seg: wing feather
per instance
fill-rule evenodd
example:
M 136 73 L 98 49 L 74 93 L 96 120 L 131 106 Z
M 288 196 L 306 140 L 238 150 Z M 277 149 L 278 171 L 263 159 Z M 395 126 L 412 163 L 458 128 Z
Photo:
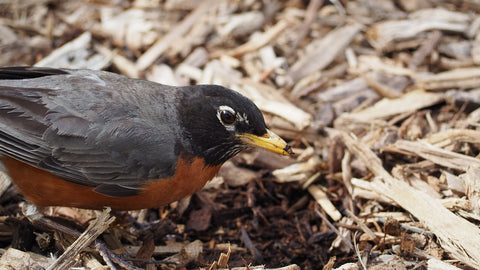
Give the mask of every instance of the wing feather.
M 169 115 L 176 116 L 175 109 L 167 104 L 175 97 L 171 89 L 160 89 L 161 85 L 130 79 L 112 74 L 98 71 L 80 71 L 34 68 L 0 68 L 0 152 L 36 167 L 46 170 L 69 181 L 83 185 L 96 187 L 97 192 L 112 196 L 130 196 L 137 192 L 141 183 L 154 178 L 164 178 L 173 175 L 179 152 L 178 142 L 175 138 L 180 131 L 172 127 L 176 119 L 163 117 L 170 110 Z M 147 90 L 143 93 L 139 93 L 140 85 Z M 138 85 L 132 88 L 127 85 Z M 141 105 L 150 102 L 149 106 Z M 155 91 L 150 90 L 156 87 Z

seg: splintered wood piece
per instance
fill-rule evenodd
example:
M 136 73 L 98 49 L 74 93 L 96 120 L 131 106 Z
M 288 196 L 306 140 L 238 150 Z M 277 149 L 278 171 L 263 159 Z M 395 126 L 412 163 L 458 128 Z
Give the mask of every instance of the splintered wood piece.
M 325 36 L 319 39 L 313 41 L 307 46 L 305 55 L 298 60 L 292 67 L 288 74 L 288 76 L 292 83 L 295 83 L 304 77 L 314 72 L 322 69 L 326 67 L 341 53 L 346 49 L 357 34 L 363 27 L 361 24 L 355 23 L 333 30 Z
M 292 164 L 296 162 L 296 160 L 291 158 L 279 155 L 270 151 L 264 151 L 261 149 L 257 149 L 251 152 L 246 152 L 242 154 L 242 159 L 246 165 L 252 166 L 256 166 L 264 168 L 271 170 L 280 169 Z M 309 156 L 303 159 L 299 156 L 297 160 L 303 160 L 307 159 L 312 156 L 313 152 L 313 148 L 308 148 L 312 154 Z M 294 152 L 299 154 L 301 154 L 294 149 Z M 224 163 L 227 164 L 228 162 Z
M 411 69 L 415 69 L 422 64 L 427 56 L 430 55 L 435 48 L 438 44 L 441 39 L 442 35 L 441 31 L 435 30 L 421 46 L 413 55 L 408 67 Z
M 480 144 L 480 131 L 471 129 L 446 129 L 433 134 L 423 140 L 435 146 L 444 148 L 458 142 L 463 142 L 476 144 Z
M 196 240 L 183 247 L 179 253 L 171 256 L 164 259 L 164 261 L 177 264 L 178 265 L 183 266 L 187 265 L 190 261 L 198 260 L 203 250 L 202 242 L 200 240 Z
M 184 248 L 185 244 L 181 243 L 172 242 L 168 242 L 167 245 L 159 246 L 155 246 L 153 253 L 154 256 L 161 255 L 176 253 L 177 253 L 181 252 L 182 248 Z M 124 245 L 124 247 L 126 251 L 126 253 L 131 254 L 137 254 L 141 247 L 139 246 Z
M 468 28 L 470 18 L 467 14 L 445 10 L 445 9 L 438 8 L 436 9 L 424 9 L 410 14 L 409 19 L 403 20 L 399 20 L 381 21 L 368 30 L 367 36 L 370 40 L 370 42 L 377 50 L 382 51 L 389 48 L 394 41 L 398 41 L 415 38 L 422 32 L 434 30 L 443 30 L 455 32 L 465 32 Z
M 367 83 L 369 87 L 375 90 L 380 96 L 388 98 L 397 98 L 401 96 L 401 94 L 390 87 L 390 86 L 380 82 L 375 78 L 374 74 L 368 74 L 368 73 L 363 76 L 362 75 L 363 80 Z
M 461 177 L 454 175 L 446 171 L 442 171 L 443 174 L 445 178 L 449 189 L 458 193 L 464 194 L 466 193 L 464 179 Z
M 475 215 L 479 215 L 480 213 L 480 181 L 478 181 L 480 178 L 480 168 L 470 167 L 466 172 L 465 174 L 461 175 L 461 177 L 464 181 L 465 188 L 466 190 L 466 194 L 468 198 L 471 205 L 472 211 Z
M 225 24 L 220 27 L 218 31 L 222 36 L 229 37 L 239 37 L 248 35 L 259 29 L 263 26 L 265 19 L 263 12 L 257 11 L 252 11 L 250 12 L 245 12 L 240 14 L 236 14 L 225 16 Z
M 333 102 L 340 101 L 350 96 L 366 91 L 374 91 L 370 89 L 364 79 L 360 78 L 356 78 L 352 80 L 346 81 L 339 85 L 334 87 L 328 88 L 321 92 L 317 95 L 318 99 L 323 102 Z
M 371 106 L 363 110 L 352 113 L 346 113 L 340 116 L 336 121 L 348 119 L 363 122 L 369 122 L 376 119 L 383 119 L 404 113 L 418 110 L 422 108 L 434 105 L 444 100 L 444 96 L 442 94 L 434 93 L 430 93 L 422 91 L 414 91 L 403 95 L 402 97 L 395 99 L 389 99 L 385 98 Z
M 400 180 L 408 183 L 414 188 L 433 198 L 440 199 L 443 197 L 439 192 L 439 187 L 437 186 L 431 185 L 426 181 L 420 178 L 416 173 L 412 173 L 407 170 L 405 170 L 405 166 L 400 165 L 396 165 L 391 172 L 392 176 Z
M 154 65 L 149 71 L 146 75 L 146 79 L 150 81 L 156 82 L 162 84 L 170 85 L 175 86 L 180 86 L 171 67 L 167 65 L 163 64 L 158 64 L 160 65 Z
M 352 156 L 350 152 L 348 151 L 344 151 L 344 154 L 342 159 L 341 164 L 342 179 L 344 184 L 347 191 L 353 199 L 353 187 L 351 182 L 353 177 L 352 176 L 352 168 L 351 164 Z
M 327 227 L 334 232 L 338 236 L 331 244 L 331 248 L 341 248 L 345 250 L 353 251 L 355 246 L 351 243 L 350 239 L 351 239 L 352 232 L 346 228 L 342 227 L 338 228 L 338 229 L 329 221 L 327 217 L 323 215 L 320 211 L 316 210 L 317 215 L 322 219 Z M 353 221 L 347 217 L 343 217 L 339 223 L 342 223 L 348 225 L 353 225 Z
M 465 128 L 472 125 L 474 126 L 479 124 L 477 123 L 480 123 L 480 108 L 478 108 L 470 113 L 466 118 L 462 120 L 457 122 L 456 127 L 461 128 Z
M 107 59 L 109 59 L 119 70 L 123 74 L 129 77 L 134 78 L 139 78 L 139 72 L 137 68 L 133 62 L 129 60 L 125 57 L 121 55 L 111 51 L 110 49 L 104 46 L 100 45 L 96 45 L 95 50 L 97 51 Z
M 477 87 L 480 87 L 480 68 L 459 68 L 450 70 L 433 75 L 429 75 L 417 78 L 416 85 L 419 88 L 432 91 L 439 91 L 449 89 L 469 89 Z
M 225 182 L 230 186 L 235 187 L 243 186 L 258 177 L 257 173 L 253 171 L 248 169 L 235 166 L 232 161 L 227 161 L 222 167 L 219 171 L 218 174 L 223 177 Z
M 47 268 L 50 263 L 52 259 L 41 255 L 30 252 L 26 252 L 16 249 L 12 248 L 8 248 L 3 254 L 0 260 L 0 268 L 3 269 L 43 269 Z
M 69 269 L 76 263 L 75 259 L 77 255 L 94 241 L 96 240 L 98 236 L 104 232 L 115 219 L 115 217 L 110 216 L 110 210 L 111 209 L 107 208 L 96 218 L 80 236 L 76 239 L 74 243 L 67 248 L 64 253 L 47 268 L 48 270 L 53 269 Z
M 221 253 L 220 256 L 218 260 L 218 266 L 221 268 L 226 268 L 228 264 L 228 260 L 229 260 L 231 253 L 231 249 L 229 245 L 226 255 L 225 253 Z
M 232 88 L 233 90 L 235 85 L 239 83 L 242 78 L 242 73 L 228 65 L 218 59 L 213 59 L 207 63 L 203 69 L 201 80 L 197 81 L 198 84 L 217 84 Z
M 360 227 L 369 238 L 369 240 L 376 240 L 377 238 L 374 232 L 366 225 L 364 221 L 363 221 L 352 213 L 351 211 L 347 210 L 345 211 L 347 212 L 349 217 L 353 219 Z
M 313 156 L 313 157 L 309 159 L 305 162 L 296 163 L 280 169 L 275 170 L 271 173 L 277 178 L 277 181 L 282 183 L 289 182 L 293 182 L 298 181 L 305 180 L 322 165 L 321 160 L 317 156 Z
M 306 37 L 310 29 L 311 24 L 314 22 L 318 15 L 318 11 L 321 6 L 322 6 L 324 1 L 322 0 L 311 0 L 306 11 L 306 14 L 303 22 L 300 26 L 298 31 L 296 34 L 296 38 L 294 39 L 294 43 L 290 49 L 292 53 L 293 52 L 304 38 Z
M 436 258 L 429 258 L 427 262 L 427 267 L 428 269 L 445 270 L 460 270 L 462 269 L 455 266 L 444 261 L 440 260 Z
M 82 256 L 83 264 L 86 269 L 104 270 L 108 269 L 108 266 L 104 265 L 98 261 L 96 257 L 94 255 L 90 254 L 83 254 Z
M 39 67 L 82 68 L 86 68 L 98 70 L 103 68 L 110 62 L 106 58 L 99 54 L 87 57 L 86 56 L 91 54 L 88 52 L 92 39 L 92 34 L 89 32 L 85 32 L 73 40 L 58 48 L 34 65 Z
M 384 73 L 393 75 L 402 76 L 407 76 L 415 79 L 418 75 L 415 71 L 404 67 L 394 60 L 389 58 L 381 57 L 374 55 L 359 55 L 358 58 L 358 63 L 357 67 L 353 68 L 352 71 L 359 74 L 363 74 L 368 71 L 380 71 Z
M 187 16 L 160 39 L 152 46 L 141 56 L 138 59 L 136 65 L 137 69 L 142 71 L 146 69 L 164 52 L 172 45 L 178 43 L 175 41 L 188 32 L 193 25 L 210 10 L 214 8 L 217 5 L 218 1 L 210 0 L 204 0 L 200 3 L 199 3 L 195 10 Z
M 372 182 L 356 178 L 352 178 L 351 182 L 353 186 L 353 198 L 362 198 L 372 200 L 379 202 L 384 203 L 391 205 L 396 205 L 396 203 L 389 198 L 383 195 L 376 192 L 373 186 Z
M 153 9 L 149 10 L 138 8 L 131 8 L 119 13 L 113 12 L 109 9 L 102 9 L 100 13 L 101 21 L 98 25 L 96 32 L 99 32 L 110 37 L 113 43 L 120 47 L 126 46 L 132 50 L 136 51 L 150 45 L 159 35 L 155 29 L 156 21 L 158 14 L 156 11 L 152 14 Z
M 446 150 L 432 145 L 424 141 L 413 141 L 399 140 L 393 145 L 401 150 L 410 152 L 415 155 L 420 156 L 437 164 L 450 168 L 466 171 L 471 167 L 480 168 L 480 159 Z
M 196 22 L 187 33 L 178 38 L 175 42 L 177 44 L 182 44 L 178 46 L 170 46 L 164 55 L 172 59 L 176 57 L 179 54 L 183 56 L 189 54 L 195 46 L 201 45 L 213 31 L 216 17 L 212 16 L 204 16 Z
M 213 58 L 217 58 L 223 55 L 226 55 L 234 57 L 239 57 L 245 54 L 259 49 L 267 45 L 279 35 L 286 29 L 291 25 L 287 20 L 280 20 L 278 23 L 263 33 L 258 35 L 251 39 L 246 43 L 233 49 L 226 51 L 220 50 L 212 52 L 210 56 Z
M 312 185 L 308 187 L 308 189 L 309 193 L 314 197 L 317 202 L 328 215 L 335 221 L 339 221 L 342 217 L 341 213 L 339 212 L 333 204 L 328 198 L 327 194 L 319 187 L 315 185 Z
M 374 188 L 379 193 L 388 196 L 402 207 L 413 215 L 436 235 L 443 248 L 452 254 L 452 256 L 470 266 L 476 268 L 480 267 L 480 234 L 480 230 L 477 226 L 454 214 L 443 206 L 440 201 L 429 196 L 413 188 L 406 183 L 398 180 L 393 177 L 384 169 L 381 161 L 370 149 L 350 135 L 341 131 L 331 131 L 340 135 L 349 150 L 358 157 L 362 159 L 369 169 L 377 176 L 374 181 Z
M 313 119 L 312 115 L 297 107 L 287 99 L 276 89 L 268 85 L 260 83 L 247 79 L 241 79 L 241 87 L 237 90 L 244 94 L 252 100 L 262 111 L 276 115 L 286 120 L 294 125 L 299 131 L 311 125 Z

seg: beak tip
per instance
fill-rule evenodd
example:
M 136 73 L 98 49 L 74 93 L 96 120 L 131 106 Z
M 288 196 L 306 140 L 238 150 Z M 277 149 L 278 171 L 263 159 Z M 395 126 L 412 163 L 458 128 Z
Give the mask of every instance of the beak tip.
M 281 138 L 277 135 L 271 131 L 267 129 L 264 135 L 257 135 L 249 133 L 242 133 L 237 135 L 243 143 L 253 146 L 256 146 L 271 151 L 275 153 L 280 154 L 287 156 L 293 156 L 294 153 L 291 147 Z
M 286 154 L 290 156 L 294 156 L 295 154 L 293 151 L 291 146 L 290 145 L 286 145 L 283 150 Z

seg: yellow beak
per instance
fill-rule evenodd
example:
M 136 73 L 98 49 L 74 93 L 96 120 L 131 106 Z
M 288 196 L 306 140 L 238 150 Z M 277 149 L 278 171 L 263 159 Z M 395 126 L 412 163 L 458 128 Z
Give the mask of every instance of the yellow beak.
M 237 134 L 241 141 L 245 143 L 250 145 L 255 146 L 266 149 L 270 151 L 284 155 L 292 155 L 294 154 L 290 146 L 281 138 L 277 135 L 271 131 L 267 129 L 267 131 L 264 135 L 260 136 L 255 135 L 247 133 Z

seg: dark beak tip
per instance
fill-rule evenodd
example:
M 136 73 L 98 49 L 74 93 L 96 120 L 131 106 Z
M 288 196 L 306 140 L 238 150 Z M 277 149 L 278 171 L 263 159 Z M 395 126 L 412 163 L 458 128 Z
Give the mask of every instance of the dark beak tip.
M 293 151 L 291 146 L 289 145 L 287 145 L 283 150 L 291 156 L 294 156 L 295 154 Z

